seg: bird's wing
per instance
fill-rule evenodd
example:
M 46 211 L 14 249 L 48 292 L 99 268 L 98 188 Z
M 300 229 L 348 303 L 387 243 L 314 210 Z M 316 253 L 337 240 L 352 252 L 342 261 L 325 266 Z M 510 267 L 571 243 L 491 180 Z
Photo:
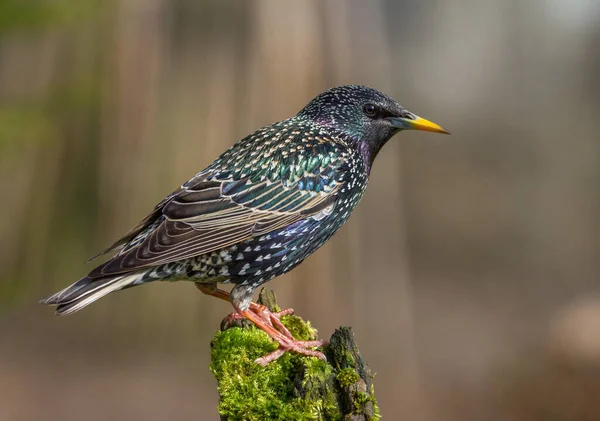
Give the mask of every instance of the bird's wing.
M 247 154 L 238 154 L 238 158 L 243 162 L 233 165 L 224 153 L 213 165 L 190 180 L 159 205 L 149 217 L 142 221 L 145 228 L 135 235 L 114 258 L 92 271 L 89 276 L 94 277 L 111 275 L 182 260 L 221 249 L 256 236 L 260 236 L 298 221 L 331 210 L 345 181 L 347 151 L 339 145 L 323 142 L 293 152 L 279 153 L 265 157 L 259 148 Z M 256 160 L 247 161 L 252 152 Z
M 88 263 L 98 258 L 99 257 L 112 251 L 117 251 L 124 247 L 134 239 L 158 221 L 161 217 L 164 206 L 175 196 L 183 190 L 183 187 L 182 187 L 169 195 L 155 206 L 151 213 L 149 214 L 133 228 L 130 231 L 108 247 L 104 249 L 89 259 Z

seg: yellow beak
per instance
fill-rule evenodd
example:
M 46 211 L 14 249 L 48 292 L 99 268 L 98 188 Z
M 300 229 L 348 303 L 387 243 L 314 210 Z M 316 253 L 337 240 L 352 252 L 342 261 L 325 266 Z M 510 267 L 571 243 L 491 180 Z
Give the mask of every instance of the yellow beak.
M 411 113 L 411 118 L 392 117 L 390 120 L 392 122 L 392 126 L 400 129 L 407 130 L 417 130 L 434 132 L 446 134 L 451 134 L 436 123 L 435 123 L 415 115 Z

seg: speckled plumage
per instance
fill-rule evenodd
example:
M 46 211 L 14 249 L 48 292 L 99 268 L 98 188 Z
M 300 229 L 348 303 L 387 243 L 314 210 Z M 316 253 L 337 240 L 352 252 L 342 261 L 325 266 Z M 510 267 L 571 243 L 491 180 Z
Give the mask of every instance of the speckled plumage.
M 373 160 L 387 140 L 419 118 L 404 109 L 392 99 L 373 89 L 362 86 L 345 86 L 331 89 L 318 96 L 294 117 L 266 126 L 238 142 L 207 167 L 158 204 L 142 222 L 105 252 L 117 250 L 110 260 L 94 269 L 83 279 L 43 301 L 46 305 L 57 305 L 57 314 L 67 314 L 77 311 L 109 292 L 157 280 L 169 281 L 188 280 L 203 284 L 232 283 L 236 285 L 231 294 L 231 300 L 236 308 L 247 309 L 256 287 L 292 269 L 320 247 L 343 225 L 363 196 Z

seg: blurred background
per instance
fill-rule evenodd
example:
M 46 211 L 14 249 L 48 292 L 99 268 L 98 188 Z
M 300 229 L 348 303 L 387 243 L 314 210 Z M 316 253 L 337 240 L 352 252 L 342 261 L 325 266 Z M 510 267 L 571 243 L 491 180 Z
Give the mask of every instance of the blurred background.
M 216 385 L 208 369 L 210 340 L 231 306 L 198 293 L 191 284 L 156 284 L 111 295 L 72 317 L 58 318 L 36 301 L 79 279 L 93 267 L 84 262 L 138 222 L 157 202 L 253 129 L 293 115 L 323 89 L 342 84 L 366 84 L 380 89 L 411 110 L 450 129 L 452 137 L 410 132 L 394 137 L 379 156 L 365 199 L 347 224 L 324 248 L 293 272 L 270 283 L 283 306 L 295 308 L 328 338 L 338 325 L 353 325 L 362 352 L 375 374 L 376 394 L 385 420 L 535 421 L 600 420 L 600 134 L 600 4 L 593 0 L 304 1 L 82 0 L 0 0 L 0 357 L 0 420 L 218 420 Z

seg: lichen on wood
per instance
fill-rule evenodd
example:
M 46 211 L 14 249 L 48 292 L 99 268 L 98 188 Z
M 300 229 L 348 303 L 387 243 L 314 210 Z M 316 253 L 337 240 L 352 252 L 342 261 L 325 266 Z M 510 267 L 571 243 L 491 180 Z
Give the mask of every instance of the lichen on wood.
M 255 359 L 275 350 L 277 346 L 263 331 L 248 323 L 241 323 L 235 326 L 222 326 L 222 330 L 216 334 L 211 344 L 211 370 L 217 379 L 219 396 L 219 413 L 223 421 L 301 420 L 348 421 L 374 421 L 380 418 L 374 395 L 371 373 L 356 346 L 352 329 L 347 327 L 338 328 L 323 351 L 327 357 L 327 362 L 315 358 L 288 353 L 264 367 L 254 363 Z M 302 340 L 315 340 L 317 332 L 309 323 L 294 315 L 282 317 L 282 321 L 296 338 Z M 273 293 L 262 289 L 259 300 L 273 311 L 280 310 Z

